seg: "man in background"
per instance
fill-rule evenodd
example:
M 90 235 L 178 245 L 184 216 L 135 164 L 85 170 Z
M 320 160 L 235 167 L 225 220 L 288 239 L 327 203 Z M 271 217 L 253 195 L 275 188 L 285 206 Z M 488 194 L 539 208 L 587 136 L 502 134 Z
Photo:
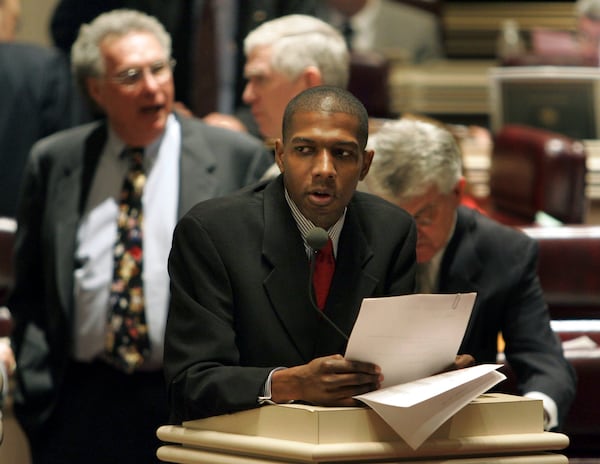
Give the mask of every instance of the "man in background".
M 575 6 L 577 22 L 577 33 L 580 45 L 584 53 L 594 56 L 598 61 L 598 56 L 600 52 L 600 0 L 578 0 Z
M 414 216 L 417 226 L 417 291 L 421 293 L 454 293 L 477 292 L 476 303 L 459 352 L 473 356 L 478 363 L 495 363 L 497 359 L 497 342 L 499 332 L 504 337 L 506 358 L 516 375 L 519 394 L 543 400 L 547 430 L 559 428 L 574 398 L 576 381 L 573 368 L 564 357 L 560 343 L 550 326 L 549 316 L 537 274 L 537 249 L 535 241 L 515 229 L 504 226 L 470 208 L 460 205 L 465 183 L 462 172 L 460 151 L 451 132 L 431 123 L 412 119 L 402 119 L 386 123 L 370 140 L 370 147 L 377 153 L 365 182 L 370 191 L 405 209 Z
M 281 125 L 285 107 L 292 98 L 305 89 L 320 85 L 329 85 L 346 88 L 349 78 L 349 54 L 343 38 L 337 30 L 322 20 L 306 15 L 288 15 L 264 23 L 250 33 L 244 40 L 244 50 L 246 57 L 244 68 L 244 75 L 247 80 L 242 97 L 245 104 L 249 106 L 250 114 L 238 113 L 239 118 L 234 118 L 221 114 L 212 114 L 205 118 L 206 122 L 256 134 L 263 138 L 268 146 L 273 146 L 275 140 L 281 137 Z M 265 177 L 274 177 L 280 173 L 274 164 Z
M 406 63 L 421 63 L 429 60 L 442 58 L 443 54 L 440 21 L 432 12 L 393 0 L 325 0 L 317 3 L 316 16 L 330 23 L 342 33 L 352 51 L 375 51 L 387 56 L 391 56 Z
M 72 87 L 68 62 L 57 50 L 36 45 L 17 42 L 15 36 L 20 16 L 20 0 L 0 0 L 0 86 L 2 93 L 0 100 L 0 183 L 2 190 L 0 197 L 0 216 L 15 217 L 17 206 L 17 198 L 26 161 L 30 150 L 35 141 L 54 132 L 72 125 L 71 110 Z
M 156 428 L 167 421 L 167 400 L 162 366 L 164 333 L 169 296 L 167 261 L 176 220 L 199 201 L 235 191 L 258 178 L 271 161 L 260 141 L 247 135 L 205 125 L 197 119 L 180 117 L 173 112 L 174 94 L 170 36 L 155 18 L 134 10 L 114 10 L 83 26 L 71 52 L 73 70 L 86 95 L 105 115 L 104 119 L 54 134 L 33 146 L 25 174 L 17 218 L 15 284 L 8 303 L 16 324 L 11 339 L 17 360 L 15 413 L 30 441 L 34 464 L 59 463 L 158 462 Z

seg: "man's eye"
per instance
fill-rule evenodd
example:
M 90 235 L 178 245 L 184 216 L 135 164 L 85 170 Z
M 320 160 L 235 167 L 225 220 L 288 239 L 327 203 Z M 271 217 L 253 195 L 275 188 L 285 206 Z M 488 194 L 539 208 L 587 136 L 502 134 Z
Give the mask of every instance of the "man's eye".
M 260 86 L 265 84 L 267 80 L 265 76 L 260 75 L 256 75 L 254 76 L 250 76 L 247 80 L 256 86 Z
M 153 74 L 154 73 L 159 72 L 165 69 L 167 66 L 166 62 L 161 61 L 153 64 L 152 64 L 150 68 Z
M 295 148 L 295 152 L 296 151 L 303 154 L 307 154 L 312 152 L 312 151 L 311 147 L 307 146 L 296 146 Z
M 344 149 L 337 149 L 339 150 L 334 150 L 334 153 L 336 157 L 341 158 L 348 158 L 353 156 L 354 154 L 352 151 Z
M 132 68 L 124 71 L 118 74 L 117 77 L 118 80 L 124 83 L 133 83 L 137 82 L 140 78 L 141 74 L 142 71 L 138 69 Z

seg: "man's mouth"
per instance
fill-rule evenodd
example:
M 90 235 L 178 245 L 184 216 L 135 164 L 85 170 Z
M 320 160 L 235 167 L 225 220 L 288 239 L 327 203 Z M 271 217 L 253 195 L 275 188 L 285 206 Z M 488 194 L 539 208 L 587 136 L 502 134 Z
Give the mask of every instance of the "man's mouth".
M 157 105 L 150 105 L 142 107 L 141 109 L 141 113 L 152 114 L 159 112 L 164 109 L 164 105 L 159 104 Z
M 333 194 L 330 192 L 326 190 L 314 190 L 310 192 L 310 195 L 314 202 L 319 203 L 327 202 L 331 200 L 333 198 Z

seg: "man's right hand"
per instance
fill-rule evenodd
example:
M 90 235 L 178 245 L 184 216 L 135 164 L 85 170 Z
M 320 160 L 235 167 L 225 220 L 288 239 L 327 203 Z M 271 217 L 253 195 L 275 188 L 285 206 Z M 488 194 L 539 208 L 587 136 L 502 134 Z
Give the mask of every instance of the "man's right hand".
M 361 404 L 352 397 L 380 388 L 383 378 L 380 367 L 370 363 L 348 360 L 338 354 L 314 359 L 307 364 L 278 371 L 273 374 L 271 388 L 272 400 L 277 403 L 283 403 L 291 401 L 301 401 L 316 405 L 329 406 L 355 406 Z

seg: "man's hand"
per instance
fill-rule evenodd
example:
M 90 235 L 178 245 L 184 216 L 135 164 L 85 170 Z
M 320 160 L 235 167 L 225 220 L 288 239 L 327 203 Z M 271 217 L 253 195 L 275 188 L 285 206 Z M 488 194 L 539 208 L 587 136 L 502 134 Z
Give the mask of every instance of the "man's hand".
M 226 114 L 214 112 L 210 113 L 202 118 L 205 123 L 214 126 L 222 127 L 228 129 L 239 132 L 248 132 L 248 130 L 241 120 L 234 116 Z
M 16 367 L 14 353 L 10 345 L 10 342 L 8 338 L 0 338 L 0 363 L 2 363 L 7 374 L 11 377 L 14 372 Z
M 339 354 L 315 359 L 304 365 L 278 371 L 273 374 L 271 390 L 273 402 L 282 403 L 295 400 L 323 406 L 355 406 L 359 404 L 353 397 L 379 388 L 383 379 L 380 367 L 370 363 L 346 360 Z
M 460 369 L 464 368 L 469 367 L 475 364 L 475 360 L 473 356 L 466 354 L 456 355 L 455 361 L 451 369 L 451 370 L 456 369 Z

